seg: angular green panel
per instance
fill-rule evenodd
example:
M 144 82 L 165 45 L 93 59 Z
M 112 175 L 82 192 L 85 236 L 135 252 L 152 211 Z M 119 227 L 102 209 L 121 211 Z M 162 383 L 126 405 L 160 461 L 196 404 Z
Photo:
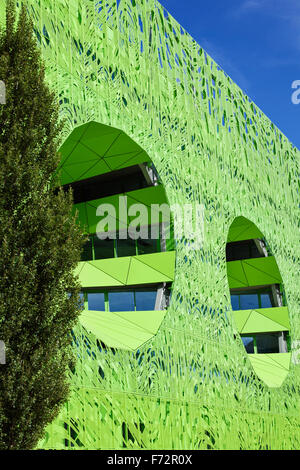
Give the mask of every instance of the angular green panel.
M 60 150 L 62 157 L 62 165 L 61 169 L 66 171 L 72 177 L 68 179 L 64 173 L 63 184 L 72 182 L 74 180 L 80 180 L 104 174 L 108 171 L 115 170 L 151 161 L 146 152 L 141 149 L 136 143 L 120 130 L 112 128 L 109 133 L 109 126 L 103 126 L 95 122 L 92 122 L 81 135 L 80 141 L 75 140 L 76 133 L 71 135 L 67 144 L 63 144 Z M 89 168 L 88 164 L 89 160 L 91 164 Z M 75 165 L 75 168 L 69 168 Z
M 282 283 L 282 279 L 279 271 L 277 265 L 275 258 L 272 256 L 263 258 L 259 258 L 248 260 L 242 261 L 244 270 L 246 274 L 248 281 L 249 285 L 271 284 L 278 283 Z
M 96 135 L 102 136 L 114 135 L 116 139 L 120 133 L 119 129 L 90 120 L 86 125 L 82 126 L 82 133 L 79 127 L 76 126 L 72 132 L 72 137 L 78 133 L 79 137 L 78 140 L 87 140 L 94 139 Z M 104 142 L 106 141 L 104 138 Z
M 80 283 L 83 288 L 92 287 L 120 286 L 123 284 L 116 279 L 102 271 L 94 266 L 89 262 L 85 262 L 83 267 L 80 273 L 79 278 Z
M 158 185 L 160 186 L 151 186 L 151 187 L 138 190 L 127 193 L 128 199 L 128 208 L 133 204 L 140 202 L 150 207 L 155 204 L 159 204 L 167 203 L 164 186 Z
M 243 329 L 243 328 L 251 314 L 252 310 L 245 310 L 241 311 L 234 311 L 232 312 L 234 320 L 234 323 L 236 327 L 238 332 L 241 333 Z
M 282 329 L 290 330 L 291 327 L 289 317 L 289 312 L 287 307 L 276 307 L 278 308 L 266 309 L 261 309 L 257 310 L 260 314 L 265 316 L 280 324 L 285 328 Z
M 130 262 L 130 257 L 124 257 L 122 258 L 108 259 L 91 261 L 90 264 L 96 267 L 120 282 L 125 285 L 127 280 L 129 270 Z
M 84 169 L 86 165 L 89 161 L 98 161 L 102 156 L 98 154 L 79 142 L 73 147 L 73 149 L 64 160 L 64 164 L 62 168 L 68 167 L 75 164 L 80 165 Z M 64 150 L 62 146 L 60 150 L 64 159 Z
M 68 140 L 64 142 L 59 151 L 61 154 L 61 161 L 65 162 L 74 150 L 78 143 L 77 141 L 72 139 L 68 139 Z
M 269 354 L 268 356 L 276 363 L 280 366 L 288 371 L 289 370 L 291 361 L 292 355 L 288 353 L 289 354 Z
M 70 175 L 70 180 L 66 182 L 68 183 L 74 181 L 80 180 L 81 179 L 85 179 L 86 177 L 85 175 L 89 172 L 91 168 L 93 168 L 98 161 L 97 159 L 91 159 L 91 155 L 88 157 L 90 157 L 88 161 L 83 164 L 66 165 L 64 168 L 65 172 L 69 175 Z M 109 170 L 107 166 L 103 161 L 101 166 L 105 166 L 107 172 Z M 64 180 L 64 184 L 66 184 L 65 181 L 67 180 Z
M 118 155 L 120 155 L 124 153 L 137 152 L 141 152 L 143 149 L 134 142 L 133 140 L 129 139 L 127 135 L 121 134 L 120 134 L 118 138 L 112 145 L 108 151 L 107 150 L 106 157 L 108 157 Z
M 139 153 L 120 155 L 122 156 L 113 156 L 109 158 L 104 158 L 104 159 L 109 166 L 110 166 L 112 171 L 117 170 L 128 167 L 128 166 L 132 166 L 144 163 L 149 161 L 149 158 L 145 152 L 139 152 Z
M 246 240 L 253 239 L 259 239 L 263 238 L 263 234 L 260 231 L 256 226 L 256 225 L 252 223 L 248 220 L 243 217 L 237 217 L 234 222 L 231 226 L 228 236 L 228 242 L 233 242 Z
M 74 142 L 79 142 L 83 135 L 85 135 L 91 127 L 93 125 L 90 123 L 86 123 L 81 126 L 75 126 L 73 132 L 72 130 L 72 135 L 71 137 Z
M 287 330 L 282 325 L 266 317 L 267 316 L 260 315 L 259 311 L 252 311 L 248 319 L 240 333 L 243 334 L 252 333 L 273 332 L 277 332 Z
M 124 319 L 130 323 L 138 326 L 147 331 L 151 333 L 156 334 L 166 314 L 166 311 L 160 311 L 151 311 L 145 312 L 147 311 L 139 312 L 141 311 L 131 312 L 122 312 L 114 313 L 118 316 Z
M 287 361 L 289 364 L 291 355 L 288 353 L 283 354 L 276 354 L 276 363 L 273 354 L 263 354 L 249 355 L 249 358 L 259 378 L 265 382 L 269 387 L 274 388 L 281 386 L 283 382 L 286 378 L 288 373 Z M 279 364 L 279 356 L 282 356 L 282 364 Z
M 85 135 L 83 141 L 85 146 L 97 154 L 98 156 L 103 158 L 111 147 L 113 143 L 117 138 L 119 134 L 116 132 L 112 133 L 103 135 L 101 134 L 98 138 L 94 136 L 93 138 L 87 139 Z M 100 130 L 97 130 L 96 136 L 99 132 L 99 131 Z
M 281 283 L 282 280 L 275 258 L 271 256 L 269 257 L 258 258 L 247 260 L 227 262 L 227 267 L 228 279 L 230 288 L 241 288 L 247 286 L 254 286 L 267 285 Z
M 170 282 L 174 280 L 175 258 L 175 252 L 162 252 L 162 253 L 143 255 L 132 257 L 127 257 L 98 260 L 80 263 L 81 268 L 80 277 L 80 281 L 83 287 L 115 286 L 120 285 L 134 285 L 161 282 Z M 99 278 L 99 285 L 97 283 Z
M 243 334 L 250 333 L 257 333 L 277 331 L 290 331 L 290 324 L 288 314 L 288 307 L 274 307 L 272 308 L 251 310 L 233 311 L 233 315 L 235 324 L 239 333 Z
M 169 279 L 174 280 L 175 262 L 175 251 L 171 252 L 167 252 L 144 255 L 141 255 L 134 258 L 150 267 L 158 271 L 169 278 Z
M 173 279 L 158 271 L 148 266 L 139 260 L 140 257 L 132 258 L 129 271 L 127 282 L 128 285 L 143 284 L 159 283 L 166 282 L 171 282 Z
M 155 320 L 154 325 L 151 321 L 151 318 L 156 312 L 124 312 L 120 314 L 109 312 L 83 311 L 80 317 L 80 322 L 86 329 L 94 334 L 97 338 L 105 343 L 109 347 L 126 349 L 134 351 L 147 341 L 152 338 L 163 320 L 165 312 L 157 312 Z M 133 313 L 138 313 L 140 317 L 140 321 L 138 323 L 132 320 L 134 317 Z M 142 326 L 138 326 L 140 322 Z M 142 321 L 144 318 L 145 322 Z M 143 325 L 145 323 L 145 328 Z
M 124 153 L 117 155 L 108 157 L 106 154 L 104 158 L 106 162 L 111 168 L 112 170 L 116 170 L 121 168 L 122 166 L 126 167 L 133 166 L 135 163 L 135 157 L 139 156 L 140 155 L 145 155 L 143 152 L 139 151 L 138 152 L 134 152 Z
M 111 196 L 106 197 L 99 199 L 93 200 L 86 202 L 86 205 L 94 209 L 95 209 L 94 214 L 91 214 L 92 217 L 96 217 L 96 210 L 100 204 L 109 204 L 113 206 L 117 209 L 118 209 L 119 203 L 119 195 L 113 195 Z
M 102 220 L 102 217 L 96 215 L 98 206 L 104 204 L 110 204 L 114 207 L 118 208 L 119 201 L 117 196 L 111 196 L 113 197 L 100 199 L 94 201 L 90 201 L 85 203 L 86 207 L 89 229 L 89 233 L 93 234 L 97 232 L 97 227 L 98 223 Z M 118 219 L 108 213 L 107 218 L 109 225 L 112 229 L 126 228 L 128 222 L 125 216 L 123 216 L 124 219 L 124 223 Z M 118 217 L 118 210 L 116 210 L 115 214 L 117 218 Z
M 228 276 L 229 286 L 232 290 L 232 288 L 247 287 L 249 284 L 244 270 L 242 261 L 233 261 L 227 263 L 227 272 Z
M 79 276 L 81 271 L 82 271 L 83 267 L 84 267 L 85 263 L 81 262 L 83 263 L 79 263 L 76 268 L 75 271 L 75 275 Z
M 110 172 L 111 170 L 110 166 L 103 160 L 99 160 L 101 161 L 95 161 L 91 162 L 89 168 L 83 169 L 82 173 L 80 175 L 76 180 L 85 179 L 87 179 L 100 174 L 104 174 Z M 74 168 L 74 167 L 75 166 L 71 167 Z M 70 167 L 65 167 L 68 168 Z
M 74 181 L 70 174 L 64 169 L 60 170 L 60 177 L 61 185 L 64 185 Z

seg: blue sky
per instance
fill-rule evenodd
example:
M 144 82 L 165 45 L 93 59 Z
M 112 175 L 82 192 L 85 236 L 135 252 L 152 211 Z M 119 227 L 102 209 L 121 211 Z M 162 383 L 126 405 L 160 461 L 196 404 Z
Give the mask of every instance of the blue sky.
M 291 98 L 293 91 L 291 87 L 293 81 L 300 80 L 300 0 L 160 0 L 160 2 L 170 13 L 197 41 L 212 57 L 251 98 L 294 144 L 300 149 L 300 106 L 292 103 Z

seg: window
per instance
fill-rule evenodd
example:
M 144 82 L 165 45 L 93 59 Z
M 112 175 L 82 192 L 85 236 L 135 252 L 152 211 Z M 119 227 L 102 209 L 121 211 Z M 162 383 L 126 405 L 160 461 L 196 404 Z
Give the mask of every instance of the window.
M 159 248 L 159 240 L 157 239 L 153 239 L 150 238 L 146 239 L 138 239 L 137 241 L 137 245 L 138 253 L 139 255 L 155 253 L 160 251 Z
M 136 310 L 139 311 L 150 311 L 155 309 L 156 298 L 157 294 L 157 290 L 147 291 L 149 290 L 139 290 L 135 291 L 135 298 Z
M 239 303 L 239 295 L 231 295 L 231 300 L 232 310 L 236 311 L 239 310 L 240 310 Z
M 170 239 L 166 240 L 165 247 L 162 246 L 158 230 L 158 237 L 154 238 L 151 238 L 151 226 L 148 227 L 148 237 L 142 239 L 132 240 L 126 233 L 126 239 L 120 239 L 120 233 L 117 233 L 117 239 L 107 239 L 101 240 L 96 234 L 90 235 L 90 238 L 84 246 L 81 256 L 81 261 L 86 261 L 102 259 L 107 259 L 117 257 L 124 257 L 156 253 L 167 250 L 168 251 L 174 250 L 174 240 Z
M 247 352 L 247 353 L 252 354 L 254 353 L 254 338 L 252 337 L 242 337 L 242 340 L 244 345 Z
M 279 351 L 279 334 L 277 333 L 271 333 L 267 334 L 262 334 L 256 335 L 257 353 L 261 354 L 266 353 L 278 353 Z
M 232 310 L 246 310 L 266 308 L 271 308 L 275 306 L 273 295 L 271 289 L 264 289 L 266 288 L 256 290 L 252 288 L 248 289 L 250 290 L 238 291 L 231 290 L 231 300 Z
M 105 311 L 105 297 L 104 293 L 89 293 L 87 294 L 88 300 L 88 309 L 90 310 L 101 311 Z
M 85 202 L 123 193 L 145 188 L 153 185 L 149 178 L 146 178 L 143 171 L 143 165 L 135 165 L 92 177 L 84 180 L 80 180 L 63 186 L 66 191 L 72 186 L 73 192 L 74 204 Z
M 270 293 L 260 294 L 261 302 L 261 308 L 271 308 L 273 306 L 272 303 L 272 294 Z
M 114 290 L 98 292 L 85 292 L 81 294 L 81 296 L 88 306 L 89 310 L 99 311 L 116 312 L 145 311 L 151 311 L 155 310 L 157 294 L 164 286 L 160 284 L 156 286 L 147 286 L 139 288 Z M 170 286 L 164 287 L 164 292 L 166 292 L 166 301 L 161 303 L 160 307 L 162 310 L 168 307 L 169 303 Z
M 265 257 L 259 250 L 254 240 L 252 239 L 250 240 L 241 241 L 235 242 L 227 243 L 226 250 L 226 258 L 227 262 L 248 259 L 254 258 Z
M 268 354 L 275 353 L 286 352 L 291 349 L 288 340 L 288 335 L 284 332 L 276 332 L 274 333 L 258 333 L 245 336 L 242 335 L 241 338 L 248 354 Z
M 102 259 L 114 258 L 114 240 L 112 239 L 108 239 L 102 240 L 98 238 L 97 234 L 96 233 L 93 237 L 94 247 L 94 258 L 95 260 Z
M 240 296 L 240 309 L 243 310 L 247 310 L 252 309 L 259 308 L 259 299 L 258 294 L 243 294 L 241 295 Z
M 119 238 L 120 234 L 119 233 L 116 242 L 116 251 L 117 257 L 121 257 L 134 256 L 137 254 L 136 249 L 136 241 L 130 238 L 122 239 Z
M 134 297 L 134 293 L 133 291 L 129 291 L 125 292 L 120 291 L 118 292 L 108 292 L 109 307 L 110 312 L 133 311 L 135 310 Z

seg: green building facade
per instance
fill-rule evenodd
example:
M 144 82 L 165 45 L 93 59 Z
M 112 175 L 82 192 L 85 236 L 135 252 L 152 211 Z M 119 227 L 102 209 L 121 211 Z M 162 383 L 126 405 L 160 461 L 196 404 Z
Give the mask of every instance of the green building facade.
M 77 369 L 71 373 L 72 395 L 57 420 L 49 426 L 40 447 L 50 449 L 299 449 L 300 323 L 299 152 L 251 100 L 168 13 L 156 0 L 26 0 L 46 65 L 47 77 L 60 102 L 61 115 L 66 121 L 61 149 L 61 182 L 65 187 L 72 186 L 80 222 L 89 235 L 78 270 L 84 307 L 78 326 L 72 333 Z M 159 239 L 126 240 L 119 235 L 131 223 L 130 208 L 141 202 L 148 210 L 143 226 L 153 225 L 152 205 L 166 204 L 193 207 L 194 223 L 199 204 L 204 209 L 201 224 L 201 245 L 193 248 L 185 237 L 164 239 L 162 234 L 168 224 L 163 215 L 156 216 Z M 118 234 L 116 240 L 99 240 L 99 205 L 110 204 L 117 210 L 121 196 L 126 198 L 129 214 L 125 220 L 116 216 L 112 222 Z M 1 22 L 4 16 L 5 0 L 0 0 Z

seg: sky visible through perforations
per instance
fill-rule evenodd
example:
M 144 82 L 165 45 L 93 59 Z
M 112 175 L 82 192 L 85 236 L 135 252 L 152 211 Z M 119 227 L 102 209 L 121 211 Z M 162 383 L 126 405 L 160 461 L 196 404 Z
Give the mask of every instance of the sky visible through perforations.
M 167 0 L 159 1 L 169 12 L 212 57 L 289 139 L 300 149 L 300 104 L 296 105 L 292 103 L 292 82 L 300 79 L 300 0 Z

